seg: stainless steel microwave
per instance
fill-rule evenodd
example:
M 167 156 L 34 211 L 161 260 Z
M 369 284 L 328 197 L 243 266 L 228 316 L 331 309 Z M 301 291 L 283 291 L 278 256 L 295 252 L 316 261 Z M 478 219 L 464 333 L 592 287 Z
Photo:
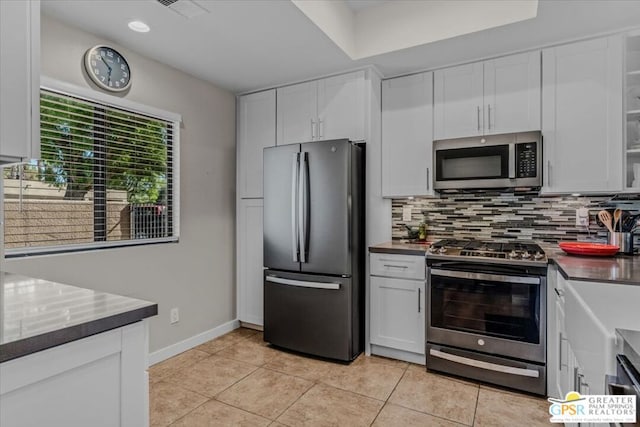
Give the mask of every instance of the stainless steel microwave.
M 542 186 L 542 138 L 540 131 L 516 133 L 433 141 L 433 154 L 435 175 L 434 186 L 436 190 L 483 189 L 494 188 L 536 188 Z

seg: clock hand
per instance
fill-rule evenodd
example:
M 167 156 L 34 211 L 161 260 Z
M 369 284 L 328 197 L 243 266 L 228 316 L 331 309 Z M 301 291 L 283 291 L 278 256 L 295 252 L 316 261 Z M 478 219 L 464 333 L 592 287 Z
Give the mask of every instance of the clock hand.
M 104 58 L 105 57 L 100 56 L 100 57 L 103 62 L 107 67 L 109 70 L 109 74 L 110 74 L 112 69 L 109 65 Z

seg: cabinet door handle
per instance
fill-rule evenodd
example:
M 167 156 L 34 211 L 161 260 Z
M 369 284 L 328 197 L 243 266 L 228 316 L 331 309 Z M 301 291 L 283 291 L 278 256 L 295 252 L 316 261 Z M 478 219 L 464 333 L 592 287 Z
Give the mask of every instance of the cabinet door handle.
M 481 128 L 480 125 L 480 106 L 477 106 L 477 128 L 478 132 L 479 132 Z
M 559 339 L 558 341 L 559 349 L 558 353 L 559 357 L 559 370 L 562 370 L 562 332 L 559 332 Z
M 397 265 L 385 264 L 382 266 L 389 268 L 395 268 L 406 269 L 409 267 L 407 266 Z
M 547 161 L 547 185 L 550 186 L 551 186 L 551 162 L 549 161 Z
M 421 313 L 421 289 L 419 286 L 418 291 L 418 313 Z
M 564 295 L 564 291 L 560 290 L 556 288 L 554 288 L 554 290 L 558 297 L 563 297 Z
M 426 189 L 428 190 L 430 189 L 429 176 L 429 169 L 427 166 L 426 171 Z
M 311 125 L 311 138 L 314 139 L 315 139 L 316 135 L 316 124 L 314 120 L 312 119 L 310 119 Z
M 563 355 L 562 350 L 562 342 L 566 340 L 566 338 L 564 338 L 562 332 L 559 332 L 559 338 L 558 342 L 559 348 L 558 355 L 559 353 L 559 370 L 563 370 L 562 369 L 563 366 L 569 366 L 567 365 L 562 363 L 562 359 Z
M 491 130 L 491 106 L 492 105 L 488 104 L 488 129 Z
M 324 135 L 324 120 L 320 119 L 319 119 L 318 123 L 320 124 L 318 126 L 319 130 L 319 138 L 322 138 Z

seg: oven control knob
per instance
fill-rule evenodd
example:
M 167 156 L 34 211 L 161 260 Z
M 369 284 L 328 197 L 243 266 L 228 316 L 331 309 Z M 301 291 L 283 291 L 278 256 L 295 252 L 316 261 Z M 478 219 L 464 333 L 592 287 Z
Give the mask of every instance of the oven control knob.
M 447 252 L 447 248 L 446 247 L 443 247 L 439 248 L 438 252 L 441 254 L 443 254 Z
M 531 258 L 531 254 L 527 251 L 523 251 L 525 252 L 522 252 L 521 256 L 523 259 L 527 259 Z
M 518 254 L 515 250 L 512 250 L 508 255 L 508 256 L 510 259 L 514 259 L 518 258 L 519 255 Z
M 481 346 L 484 346 L 485 345 L 485 341 L 482 339 L 478 339 L 477 343 Z
M 534 255 L 534 259 L 539 260 L 543 258 L 544 258 L 544 254 L 538 251 Z

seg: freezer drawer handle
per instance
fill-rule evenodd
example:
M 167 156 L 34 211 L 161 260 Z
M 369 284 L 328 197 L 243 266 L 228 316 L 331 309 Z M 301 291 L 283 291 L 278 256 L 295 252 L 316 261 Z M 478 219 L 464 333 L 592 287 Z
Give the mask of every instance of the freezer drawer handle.
M 515 375 L 537 378 L 540 376 L 539 371 L 535 370 L 506 366 L 482 361 L 481 361 L 468 358 L 440 351 L 441 350 L 430 349 L 430 353 L 432 356 L 448 360 L 457 363 L 488 370 L 510 374 Z
M 292 286 L 318 289 L 339 290 L 340 288 L 340 283 L 334 283 L 312 282 L 295 280 L 268 276 L 267 275 L 266 280 L 270 282 Z

